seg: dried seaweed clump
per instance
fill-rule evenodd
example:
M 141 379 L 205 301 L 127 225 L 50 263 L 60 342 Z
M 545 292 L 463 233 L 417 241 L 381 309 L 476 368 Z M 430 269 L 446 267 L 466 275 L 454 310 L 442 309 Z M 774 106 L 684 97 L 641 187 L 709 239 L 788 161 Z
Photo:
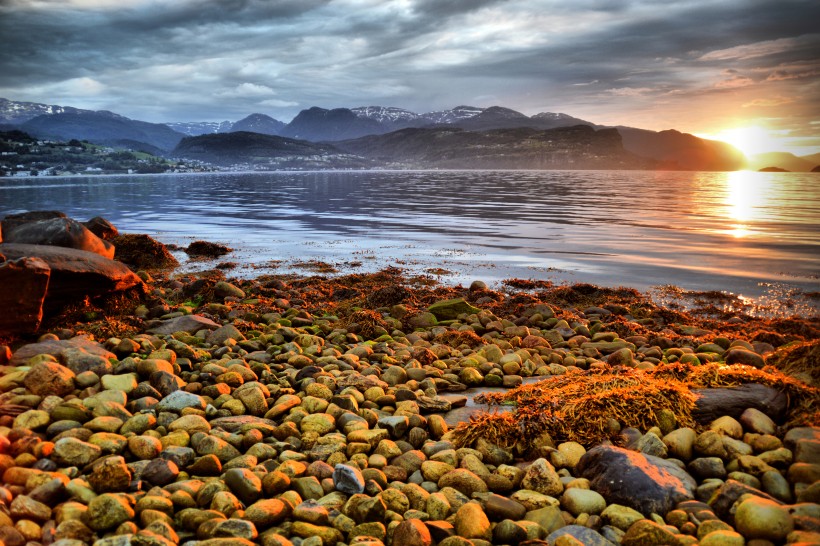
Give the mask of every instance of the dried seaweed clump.
M 178 261 L 172 256 L 165 245 L 145 234 L 122 234 L 110 240 L 115 247 L 115 258 L 137 269 L 155 270 L 175 267 L 179 265 Z
M 771 366 L 767 366 L 762 370 L 749 366 L 737 364 L 733 365 L 723 365 L 719 363 L 712 363 L 701 366 L 691 366 L 672 364 L 660 366 L 650 373 L 658 379 L 673 378 L 683 381 L 690 388 L 734 387 L 750 383 L 754 383 L 774 388 L 786 394 L 789 401 L 787 420 L 788 426 L 817 424 L 817 408 L 820 408 L 820 389 L 803 382 Z
M 767 364 L 772 366 L 783 372 L 792 376 L 804 377 L 815 387 L 820 387 L 820 340 L 815 340 L 811 342 L 791 344 L 778 350 L 777 352 L 769 356 L 767 360 Z
M 454 432 L 454 438 L 458 446 L 471 446 L 479 437 L 494 438 L 499 445 L 509 447 L 515 445 L 525 451 L 531 451 L 539 447 L 533 443 L 541 433 L 547 432 L 556 442 L 573 441 L 589 446 L 611 437 L 610 420 L 615 419 L 623 426 L 636 427 L 645 430 L 658 424 L 657 412 L 663 409 L 673 412 L 680 426 L 693 426 L 692 411 L 696 398 L 682 382 L 657 378 L 633 369 L 615 373 L 611 370 L 592 369 L 584 371 L 575 371 L 503 393 L 482 395 L 477 401 L 493 404 L 515 403 L 516 408 L 512 413 L 483 416 L 459 425 Z M 509 426 L 512 421 L 516 426 Z
M 368 339 L 375 338 L 389 331 L 389 326 L 383 319 L 382 315 L 378 312 L 371 310 L 359 310 L 346 317 L 342 318 L 341 325 L 349 331 L 361 335 Z
M 471 330 L 460 331 L 450 330 L 435 337 L 435 342 L 453 347 L 459 347 L 462 345 L 466 345 L 470 347 L 474 347 L 486 344 L 487 341 Z

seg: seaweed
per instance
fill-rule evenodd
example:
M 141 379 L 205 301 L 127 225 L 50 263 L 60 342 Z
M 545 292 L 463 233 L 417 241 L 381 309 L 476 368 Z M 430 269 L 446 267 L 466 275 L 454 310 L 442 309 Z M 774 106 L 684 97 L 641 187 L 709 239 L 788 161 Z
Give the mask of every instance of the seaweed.
M 476 398 L 477 402 L 493 405 L 514 404 L 514 412 L 478 414 L 468 422 L 459 424 L 453 432 L 453 441 L 460 447 L 472 446 L 481 437 L 505 447 L 514 447 L 529 453 L 537 449 L 538 436 L 547 432 L 556 442 L 573 441 L 590 446 L 606 440 L 618 441 L 617 431 L 621 427 L 634 427 L 645 431 L 658 424 L 660 411 L 668 410 L 675 416 L 678 426 L 698 428 L 692 414 L 697 398 L 695 390 L 712 387 L 731 387 L 749 383 L 756 383 L 775 388 L 785 393 L 789 400 L 787 422 L 789 426 L 817 423 L 817 408 L 820 404 L 820 390 L 770 367 L 762 370 L 742 365 L 723 365 L 718 363 L 696 366 L 677 363 L 660 365 L 653 370 L 605 367 L 574 371 L 502 393 L 483 394 Z M 617 421 L 620 427 L 613 427 L 613 420 Z

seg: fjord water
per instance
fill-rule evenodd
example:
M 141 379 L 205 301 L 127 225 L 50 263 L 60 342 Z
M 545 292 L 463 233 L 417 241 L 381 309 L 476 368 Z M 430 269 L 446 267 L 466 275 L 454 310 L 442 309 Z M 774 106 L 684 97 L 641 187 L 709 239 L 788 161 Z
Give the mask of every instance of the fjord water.
M 197 239 L 220 242 L 237 250 L 224 258 L 241 264 L 232 274 L 247 276 L 295 270 L 296 262 L 315 260 L 350 266 L 343 271 L 367 271 L 395 265 L 417 273 L 437 275 L 444 282 L 492 281 L 512 277 L 644 288 L 670 284 L 693 290 L 721 290 L 756 298 L 776 285 L 820 291 L 820 175 L 807 173 L 598 171 L 367 171 L 349 172 L 220 173 L 140 176 L 0 179 L 0 215 L 28 210 L 56 209 L 80 220 L 102 214 L 124 232 L 147 233 L 162 241 L 184 246 Z

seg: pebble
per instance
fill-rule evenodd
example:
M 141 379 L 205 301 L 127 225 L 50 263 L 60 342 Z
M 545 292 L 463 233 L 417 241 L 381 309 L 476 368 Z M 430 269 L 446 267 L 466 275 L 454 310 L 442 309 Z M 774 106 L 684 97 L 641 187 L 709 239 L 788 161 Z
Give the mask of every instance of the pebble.
M 5 377 L 0 398 L 22 402 L 27 409 L 0 427 L 0 472 L 6 485 L 0 489 L 0 539 L 7 543 L 78 541 L 105 546 L 119 544 L 245 544 L 318 546 L 340 542 L 355 546 L 516 544 L 532 538 L 561 546 L 663 543 L 721 545 L 766 540 L 776 543 L 793 539 L 818 516 L 808 508 L 786 508 L 775 502 L 817 501 L 820 475 L 820 431 L 807 427 L 780 430 L 771 418 L 755 408 L 714 420 L 703 433 L 679 425 L 673 412 L 661 409 L 650 431 L 613 424 L 629 441 L 628 459 L 669 458 L 659 476 L 684 474 L 681 496 L 655 510 L 630 505 L 586 472 L 600 451 L 573 441 L 555 442 L 546 435 L 534 454 L 479 438 L 470 449 L 454 445 L 444 410 L 474 403 L 469 386 L 512 388 L 537 373 L 565 374 L 607 361 L 648 368 L 668 357 L 708 360 L 728 357 L 758 363 L 750 345 L 693 329 L 687 334 L 704 336 L 694 342 L 608 331 L 609 319 L 629 330 L 630 309 L 624 305 L 585 306 L 587 318 L 539 304 L 509 320 L 459 301 L 436 308 L 440 314 L 462 305 L 451 319 L 388 303 L 376 313 L 385 326 L 378 333 L 347 330 L 335 318 L 306 312 L 298 290 L 279 280 L 260 291 L 262 281 L 210 282 L 217 301 L 207 294 L 200 310 L 220 323 L 195 314 L 155 320 L 150 334 L 106 341 L 93 353 L 94 341 L 60 359 L 34 356 L 27 373 Z M 288 305 L 264 311 L 238 300 L 268 296 Z M 171 299 L 148 313 L 155 318 L 177 311 Z M 629 466 L 617 462 L 613 480 L 628 475 Z M 432 329 L 401 332 L 408 322 Z M 487 296 L 487 285 L 476 284 L 472 291 Z M 187 289 L 183 280 L 165 293 Z M 36 438 L 17 433 L 25 429 L 37 431 Z M 734 529 L 728 522 L 737 503 Z M 445 341 L 457 334 L 465 343 Z

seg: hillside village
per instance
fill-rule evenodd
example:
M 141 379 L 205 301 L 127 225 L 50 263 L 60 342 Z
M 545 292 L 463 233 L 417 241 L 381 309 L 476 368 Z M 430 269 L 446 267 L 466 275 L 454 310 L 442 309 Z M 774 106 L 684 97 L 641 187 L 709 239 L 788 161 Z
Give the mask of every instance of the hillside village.
M 129 174 L 177 173 L 210 171 L 214 169 L 203 162 L 195 160 L 177 161 L 155 156 L 144 152 L 114 148 L 73 139 L 67 142 L 61 141 L 37 139 L 20 130 L 0 132 L 0 177 L 19 177 Z

